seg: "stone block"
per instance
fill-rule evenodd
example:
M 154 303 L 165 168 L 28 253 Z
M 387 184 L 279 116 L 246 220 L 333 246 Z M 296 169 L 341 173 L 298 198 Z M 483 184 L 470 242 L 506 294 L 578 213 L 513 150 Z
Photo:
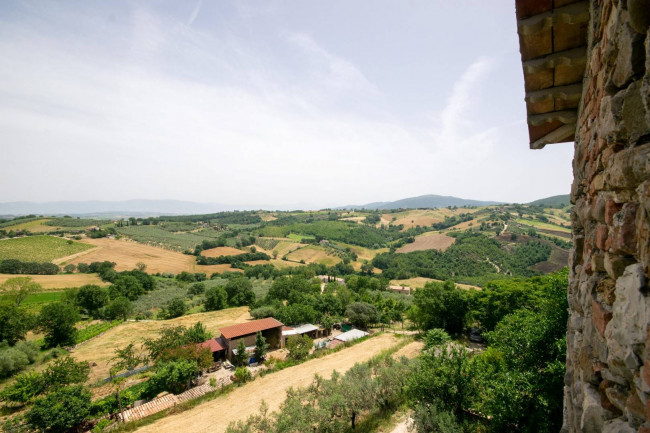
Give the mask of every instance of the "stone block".
M 607 324 L 609 323 L 613 316 L 613 314 L 609 307 L 603 305 L 599 302 L 595 300 L 592 301 L 592 306 L 593 322 L 600 335 L 604 337 Z
M 612 156 L 606 175 L 606 181 L 611 188 L 616 189 L 628 189 L 632 190 L 636 189 L 639 184 L 647 180 L 648 172 L 648 160 L 650 157 L 650 143 L 630 148 L 618 152 Z M 607 212 L 606 215 L 606 223 L 607 223 Z
M 643 73 L 645 56 L 644 37 L 631 28 L 627 23 L 624 23 L 618 28 L 616 45 L 618 49 L 616 57 L 615 66 L 611 79 L 614 85 L 621 88 L 630 82 L 635 76 Z
M 592 272 L 605 272 L 604 259 L 605 257 L 603 253 L 598 252 L 594 252 L 591 257 L 591 268 Z
M 623 203 L 617 203 L 612 199 L 608 199 L 605 205 L 605 223 L 609 226 L 613 226 L 613 216 L 622 209 Z
M 629 142 L 635 144 L 641 137 L 650 133 L 650 117 L 648 111 L 646 89 L 641 81 L 634 81 L 628 88 L 624 100 L 622 115 Z
M 605 245 L 608 237 L 609 232 L 608 226 L 603 224 L 599 224 L 596 229 L 596 239 L 595 243 L 596 247 L 602 251 L 606 251 Z M 603 213 L 603 220 L 604 218 L 604 211 Z
M 596 287 L 596 291 L 607 304 L 611 306 L 615 300 L 615 283 L 614 279 L 610 278 L 602 278 L 598 283 Z M 606 254 L 605 265 L 607 269 L 607 256 Z
M 602 433 L 636 433 L 636 429 L 631 426 L 626 422 L 620 419 L 618 419 L 609 421 L 603 426 Z
M 582 415 L 580 421 L 580 431 L 587 433 L 594 433 L 602 431 L 605 419 L 607 415 L 605 409 L 600 405 L 600 394 L 589 385 L 584 385 L 583 390 L 584 396 L 582 404 Z
M 650 21 L 650 0 L 627 0 L 627 6 L 629 14 L 629 24 L 637 33 L 643 34 L 649 31 Z
M 629 202 L 624 204 L 621 210 L 613 216 L 613 231 L 611 248 L 611 252 L 618 254 L 634 255 L 637 251 L 636 224 L 636 219 L 639 203 L 635 202 Z
M 628 257 L 624 257 L 614 254 L 606 253 L 604 263 L 605 269 L 609 276 L 614 280 L 621 276 L 624 272 L 626 267 L 630 265 L 636 263 L 634 259 Z
M 646 420 L 645 412 L 645 407 L 643 403 L 639 398 L 636 392 L 630 392 L 626 402 L 626 410 L 625 412 L 629 414 L 635 418 L 641 421 L 641 422 Z

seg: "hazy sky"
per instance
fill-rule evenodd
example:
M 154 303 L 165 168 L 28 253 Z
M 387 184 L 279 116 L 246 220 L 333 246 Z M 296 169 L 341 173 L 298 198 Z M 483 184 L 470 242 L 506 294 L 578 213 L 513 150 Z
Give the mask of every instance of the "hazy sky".
M 573 143 L 549 145 L 542 151 L 529 151 L 521 67 L 513 1 L 386 0 L 268 1 L 175 0 L 163 1 L 1 1 L 0 6 L 0 139 L 3 163 L 0 172 L 0 201 L 169 199 L 236 204 L 324 206 L 386 201 L 425 194 L 451 195 L 475 199 L 522 202 L 570 191 Z

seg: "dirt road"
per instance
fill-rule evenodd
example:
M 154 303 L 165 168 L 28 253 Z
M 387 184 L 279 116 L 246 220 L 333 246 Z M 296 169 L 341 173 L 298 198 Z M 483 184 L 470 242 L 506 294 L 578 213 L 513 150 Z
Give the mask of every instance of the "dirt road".
M 244 419 L 258 411 L 260 404 L 264 399 L 271 411 L 277 410 L 286 397 L 286 390 L 290 387 L 300 387 L 308 385 L 316 374 L 329 378 L 333 370 L 343 373 L 357 363 L 366 361 L 388 348 L 398 343 L 398 339 L 391 335 L 384 334 L 330 355 L 310 361 L 258 379 L 225 395 L 199 405 L 187 411 L 166 417 L 137 431 L 156 433 L 201 432 L 224 433 L 229 422 Z

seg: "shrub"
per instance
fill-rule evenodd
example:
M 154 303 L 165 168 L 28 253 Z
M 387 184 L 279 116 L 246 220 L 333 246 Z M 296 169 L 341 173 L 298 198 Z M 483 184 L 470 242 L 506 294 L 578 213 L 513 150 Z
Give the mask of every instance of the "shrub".
M 186 312 L 187 308 L 183 298 L 178 297 L 171 300 L 167 305 L 161 312 L 163 317 L 167 319 L 170 319 L 182 316 Z
M 133 309 L 131 301 L 125 297 L 119 297 L 107 305 L 104 310 L 104 316 L 109 320 L 115 320 L 119 318 L 126 320 L 131 313 Z
M 224 287 L 219 286 L 208 289 L 205 294 L 205 301 L 204 306 L 207 311 L 212 311 L 219 310 L 223 309 L 227 307 L 227 301 L 228 295 Z
M 183 282 L 195 282 L 196 280 L 195 275 L 186 271 L 184 271 L 175 276 L 176 280 Z
M 63 432 L 82 422 L 89 413 L 91 402 L 92 393 L 80 385 L 76 385 L 53 392 L 42 398 L 36 400 L 31 408 L 26 414 L 26 419 L 29 425 L 35 429 L 40 431 L 57 432 Z
M 48 387 L 55 389 L 64 386 L 79 383 L 84 383 L 88 378 L 90 367 L 88 362 L 77 362 L 72 358 L 68 356 L 64 358 L 58 359 L 46 369 L 43 376 Z
M 425 349 L 430 349 L 437 346 L 443 345 L 451 340 L 450 336 L 442 329 L 438 328 L 434 328 L 426 332 L 424 340 L 425 345 Z
M 306 335 L 296 335 L 294 336 L 290 336 L 287 341 L 287 349 L 289 352 L 289 358 L 296 360 L 301 360 L 307 357 L 310 351 L 313 346 L 313 340 Z
M 104 288 L 94 285 L 85 285 L 80 288 L 76 295 L 76 302 L 79 306 L 87 311 L 91 315 L 95 316 L 99 309 L 107 304 L 109 299 L 108 290 Z
M 157 364 L 155 374 L 149 379 L 148 384 L 149 394 L 157 394 L 163 391 L 168 391 L 177 394 L 187 389 L 191 381 L 198 373 L 199 369 L 196 362 L 187 360 L 173 360 L 175 361 L 161 362 Z
M 10 348 L 0 351 L 0 377 L 5 378 L 13 375 L 27 367 L 29 364 L 29 360 L 26 354 L 15 348 Z
M 45 332 L 45 346 L 50 347 L 71 345 L 75 344 L 77 330 L 74 325 L 80 318 L 78 311 L 73 305 L 63 302 L 59 302 L 45 305 L 42 309 L 39 318 L 39 328 Z
M 46 386 L 44 378 L 42 374 L 35 372 L 28 372 L 16 376 L 15 381 L 0 392 L 0 400 L 7 402 L 23 404 L 27 403 L 40 394 L 45 390 Z
M 203 283 L 195 283 L 189 287 L 188 292 L 189 294 L 194 296 L 195 295 L 203 294 L 205 291 L 205 284 Z
M 239 367 L 235 369 L 234 377 L 234 381 L 238 383 L 244 383 L 251 380 L 252 379 L 252 375 L 250 371 L 247 367 Z

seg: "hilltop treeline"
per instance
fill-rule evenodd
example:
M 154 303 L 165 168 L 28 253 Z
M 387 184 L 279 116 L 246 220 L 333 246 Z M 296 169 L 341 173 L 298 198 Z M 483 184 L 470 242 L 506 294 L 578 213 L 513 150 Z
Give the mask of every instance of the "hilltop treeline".
M 272 258 L 264 253 L 260 252 L 254 253 L 244 253 L 236 255 L 221 256 L 215 257 L 207 257 L 199 255 L 197 258 L 197 264 L 202 265 L 232 264 L 235 264 L 243 262 L 261 260 L 269 260 Z

